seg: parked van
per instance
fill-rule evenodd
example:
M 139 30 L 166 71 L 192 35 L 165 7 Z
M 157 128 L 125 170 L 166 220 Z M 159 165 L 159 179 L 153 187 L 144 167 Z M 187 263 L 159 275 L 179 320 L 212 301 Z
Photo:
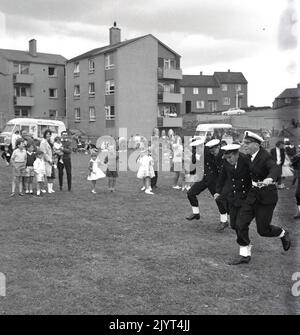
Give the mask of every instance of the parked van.
M 212 124 L 199 124 L 196 129 L 195 134 L 193 138 L 201 141 L 205 142 L 212 138 L 218 138 L 227 142 L 227 144 L 231 144 L 233 142 L 232 131 L 232 125 L 228 124 L 217 124 L 210 123 Z
M 52 137 L 53 139 L 57 136 L 61 134 L 61 132 L 66 130 L 65 124 L 61 121 L 53 120 L 40 119 L 26 118 L 17 118 L 9 121 L 7 123 L 0 135 L 0 146 L 11 143 L 12 134 L 14 134 L 18 130 L 20 131 L 24 130 L 35 139 L 39 140 L 39 141 L 43 138 L 43 134 L 46 129 L 50 129 L 52 132 Z

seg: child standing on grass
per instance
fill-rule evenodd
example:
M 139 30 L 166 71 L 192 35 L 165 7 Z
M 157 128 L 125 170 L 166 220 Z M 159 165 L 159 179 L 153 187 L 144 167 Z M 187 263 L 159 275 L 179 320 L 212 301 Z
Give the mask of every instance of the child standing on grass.
M 137 160 L 139 167 L 137 174 L 137 178 L 142 179 L 143 181 L 143 186 L 140 190 L 144 191 L 144 189 L 146 194 L 155 194 L 152 192 L 151 185 L 151 180 L 155 175 L 154 169 L 153 167 L 154 165 L 153 160 L 150 153 L 148 149 L 142 148 L 141 151 L 140 155 Z
M 24 140 L 20 139 L 19 138 L 16 142 L 16 148 L 13 152 L 11 159 L 11 160 L 13 171 L 12 192 L 10 196 L 13 197 L 15 194 L 16 183 L 20 184 L 19 185 L 19 195 L 23 197 L 23 185 L 22 180 L 25 175 L 27 156 L 27 154 L 24 145 Z
M 94 194 L 96 194 L 96 190 L 95 189 L 97 180 L 105 177 L 105 175 L 99 166 L 100 162 L 98 159 L 98 151 L 94 150 L 91 153 L 91 158 L 89 164 L 89 174 L 87 178 L 87 180 L 91 181 L 92 185 L 92 191 L 90 191 Z
M 36 158 L 33 164 L 34 171 L 36 176 L 37 186 L 37 196 L 40 196 L 41 194 L 41 190 L 45 189 L 44 188 L 44 184 L 46 172 L 46 167 L 45 162 L 43 158 L 44 154 L 42 151 L 37 151 L 36 156 Z
M 36 158 L 36 156 L 34 152 L 34 146 L 31 144 L 30 144 L 27 149 L 27 153 L 26 170 L 25 176 L 26 194 L 33 194 L 33 179 L 35 175 L 33 165 Z
M 115 191 L 116 179 L 118 176 L 117 164 L 118 158 L 117 152 L 114 145 L 109 145 L 108 148 L 107 155 L 105 158 L 104 163 L 108 165 L 107 166 L 106 175 L 108 179 L 108 188 L 110 192 L 114 192 Z

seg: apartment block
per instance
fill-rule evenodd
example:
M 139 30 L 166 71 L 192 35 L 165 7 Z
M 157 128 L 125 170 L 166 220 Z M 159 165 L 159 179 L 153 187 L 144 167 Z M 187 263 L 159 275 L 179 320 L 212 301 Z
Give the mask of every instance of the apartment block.
M 91 136 L 101 136 L 106 135 L 119 136 L 119 128 L 127 128 L 127 137 L 138 134 L 149 137 L 154 127 L 165 128 L 163 129 L 182 127 L 182 120 L 180 108 L 182 101 L 182 95 L 180 91 L 180 81 L 182 77 L 182 72 L 180 68 L 180 56 L 166 45 L 150 34 L 121 42 L 121 30 L 115 25 L 109 29 L 109 45 L 89 51 L 72 59 L 67 62 L 66 71 L 67 113 L 68 124 L 70 129 L 78 129 Z
M 219 112 L 227 110 L 234 107 L 244 108 L 247 107 L 248 93 L 247 81 L 241 72 L 232 72 L 229 70 L 226 72 L 216 72 L 212 75 L 204 75 L 201 71 L 200 75 L 183 75 L 183 78 L 180 84 L 183 98 L 182 114 L 194 113 L 202 113 Z
M 65 101 L 65 67 L 66 59 L 60 55 L 43 53 L 37 52 L 37 41 L 33 39 L 29 41 L 29 50 L 27 51 L 0 49 L 0 127 L 2 128 L 7 121 L 15 117 L 28 117 L 37 118 L 64 119 L 66 114 Z

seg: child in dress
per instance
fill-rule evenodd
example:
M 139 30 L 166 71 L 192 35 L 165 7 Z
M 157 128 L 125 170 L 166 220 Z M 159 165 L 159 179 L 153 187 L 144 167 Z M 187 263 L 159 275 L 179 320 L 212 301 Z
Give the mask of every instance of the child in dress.
M 56 136 L 54 140 L 53 147 L 54 165 L 53 164 L 54 168 L 57 168 L 57 164 L 58 162 L 63 165 L 63 143 L 62 145 L 60 137 Z
M 92 185 L 92 191 L 90 191 L 94 194 L 96 194 L 96 190 L 95 189 L 97 180 L 105 177 L 105 175 L 99 166 L 100 164 L 100 162 L 98 158 L 98 152 L 95 150 L 91 152 L 91 158 L 89 164 L 89 174 L 87 178 L 87 180 L 91 181 Z
M 105 164 L 107 164 L 106 176 L 108 177 L 108 188 L 110 192 L 114 192 L 115 191 L 116 179 L 118 176 L 118 172 L 117 167 L 118 155 L 114 145 L 109 145 L 108 148 L 107 155 L 104 161 Z
M 33 165 L 36 158 L 36 156 L 34 152 L 34 146 L 31 144 L 30 144 L 27 149 L 27 160 L 26 164 L 25 183 L 26 189 L 25 193 L 28 194 L 33 194 L 33 178 L 35 175 L 34 169 Z
M 153 160 L 150 153 L 148 149 L 146 149 L 142 148 L 139 156 L 137 160 L 139 167 L 137 174 L 137 178 L 144 180 L 143 181 L 143 186 L 140 190 L 144 191 L 144 189 L 146 194 L 155 194 L 152 192 L 151 185 L 151 180 L 155 175 L 154 169 L 153 167 L 154 165 Z
M 46 172 L 46 168 L 44 159 L 43 158 L 44 153 L 41 151 L 37 151 L 36 156 L 36 158 L 33 164 L 34 171 L 36 176 L 37 186 L 37 196 L 40 196 L 41 192 L 44 188 L 44 184 Z
M 12 192 L 10 196 L 14 196 L 15 194 L 16 183 L 20 184 L 19 185 L 19 195 L 23 197 L 23 178 L 25 175 L 27 156 L 26 150 L 25 149 L 24 142 L 21 138 L 16 141 L 16 148 L 13 152 L 11 159 L 13 170 Z
M 10 149 L 10 146 L 7 144 L 4 145 L 3 153 L 1 154 L 2 160 L 3 158 L 6 162 L 6 165 L 9 166 L 10 164 L 12 153 Z

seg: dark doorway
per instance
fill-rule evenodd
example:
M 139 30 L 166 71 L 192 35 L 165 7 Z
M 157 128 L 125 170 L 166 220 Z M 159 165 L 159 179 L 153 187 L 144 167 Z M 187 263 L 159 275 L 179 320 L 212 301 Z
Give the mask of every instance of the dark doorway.
M 186 114 L 191 113 L 191 101 L 186 101 L 185 106 L 185 108 Z

